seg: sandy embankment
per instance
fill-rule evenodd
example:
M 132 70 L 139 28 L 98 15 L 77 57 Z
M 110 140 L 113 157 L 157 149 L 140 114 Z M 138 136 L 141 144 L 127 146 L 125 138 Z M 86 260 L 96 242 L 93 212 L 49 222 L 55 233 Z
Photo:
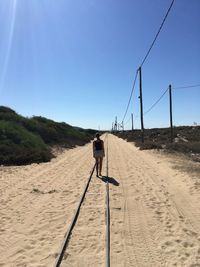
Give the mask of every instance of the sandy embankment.
M 158 154 L 145 151 L 140 151 L 132 144 L 108 134 L 109 168 L 110 188 L 111 222 L 111 266 L 136 266 L 147 267 L 152 266 L 156 267 L 165 266 L 200 266 L 200 184 L 197 175 L 191 176 L 173 168 L 167 157 Z M 0 266 L 44 266 L 52 266 L 55 261 L 55 256 L 61 244 L 67 226 L 70 222 L 84 187 L 93 163 L 91 150 L 93 146 L 89 145 L 66 151 L 50 163 L 20 167 L 0 167 L 1 192 L 0 221 Z M 70 241 L 62 266 L 105 266 L 105 183 L 93 176 L 92 183 L 80 214 L 78 222 Z

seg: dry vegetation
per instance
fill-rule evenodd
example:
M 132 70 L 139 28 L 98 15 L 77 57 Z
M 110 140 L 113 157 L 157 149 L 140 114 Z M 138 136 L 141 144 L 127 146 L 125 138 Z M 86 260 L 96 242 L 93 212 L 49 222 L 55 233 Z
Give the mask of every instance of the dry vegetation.
M 148 149 L 162 149 L 168 152 L 176 152 L 184 154 L 191 157 L 196 161 L 200 161 L 200 126 L 183 126 L 179 127 L 173 127 L 173 143 L 171 143 L 170 134 L 170 128 L 165 128 L 145 129 L 144 138 L 144 143 L 141 142 L 141 131 L 139 130 L 119 132 L 115 134 L 122 138 L 127 140 L 129 142 L 134 142 L 136 146 L 140 147 L 141 150 Z

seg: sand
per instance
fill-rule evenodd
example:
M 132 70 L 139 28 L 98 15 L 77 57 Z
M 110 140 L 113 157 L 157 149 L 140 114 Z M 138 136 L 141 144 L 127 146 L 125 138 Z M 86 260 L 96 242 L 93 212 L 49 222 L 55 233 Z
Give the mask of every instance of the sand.
M 189 174 L 178 168 L 174 168 L 176 161 L 164 155 L 158 153 L 146 151 L 140 151 L 132 144 L 109 134 L 105 142 L 106 147 L 108 143 L 108 174 L 110 182 L 111 232 L 111 266 L 159 266 L 200 266 L 200 179 L 199 174 Z M 0 167 L 0 259 L 0 266 L 19 267 L 45 267 L 53 266 L 67 229 L 70 223 L 94 163 L 92 156 L 92 143 L 83 146 L 64 151 L 49 163 L 35 164 L 17 167 Z M 105 234 L 106 230 L 105 221 L 105 201 L 106 191 L 105 182 L 94 175 L 72 236 L 61 266 L 105 266 Z M 102 173 L 106 175 L 105 160 Z M 200 163 L 190 163 L 198 165 Z

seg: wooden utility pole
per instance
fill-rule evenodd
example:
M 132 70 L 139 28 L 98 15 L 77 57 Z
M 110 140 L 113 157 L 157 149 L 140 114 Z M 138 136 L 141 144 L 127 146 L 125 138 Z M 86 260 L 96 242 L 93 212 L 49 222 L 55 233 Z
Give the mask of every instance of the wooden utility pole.
M 133 113 L 131 114 L 132 122 L 132 132 L 134 128 L 133 119 Z
M 171 135 L 171 142 L 173 142 L 173 127 L 172 112 L 172 98 L 171 85 L 169 85 L 169 95 L 170 109 L 170 121 Z
M 140 92 L 140 107 L 141 123 L 141 138 L 143 144 L 144 142 L 144 131 L 143 116 L 143 106 L 142 91 L 142 71 L 140 66 L 139 71 L 139 76 Z
M 116 115 L 116 121 L 115 119 L 116 127 L 116 133 L 118 129 L 117 117 Z

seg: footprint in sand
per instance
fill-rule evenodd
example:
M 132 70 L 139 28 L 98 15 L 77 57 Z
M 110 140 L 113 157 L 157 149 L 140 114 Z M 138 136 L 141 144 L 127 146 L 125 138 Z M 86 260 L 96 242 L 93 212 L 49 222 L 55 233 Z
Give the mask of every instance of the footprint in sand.
M 173 224 L 168 221 L 167 223 L 166 221 L 166 227 L 168 228 L 172 228 L 173 226 Z
M 197 236 L 198 234 L 197 233 L 186 228 L 183 228 L 183 231 L 189 235 L 192 236 Z M 200 242 L 200 237 L 198 239 Z
M 184 241 L 182 244 L 184 248 L 193 247 L 194 245 L 194 244 L 187 241 Z
M 155 213 L 159 215 L 163 214 L 163 212 L 159 210 L 156 210 Z
M 180 239 L 176 239 L 175 242 L 179 244 L 180 243 L 183 241 Z

